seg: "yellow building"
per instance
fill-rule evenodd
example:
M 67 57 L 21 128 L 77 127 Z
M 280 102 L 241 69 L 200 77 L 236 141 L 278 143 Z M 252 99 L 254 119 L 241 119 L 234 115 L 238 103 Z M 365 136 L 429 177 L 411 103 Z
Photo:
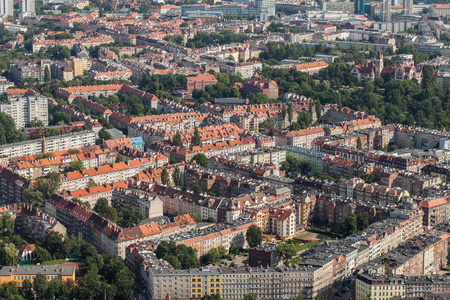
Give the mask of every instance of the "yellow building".
M 311 213 L 313 210 L 315 205 L 316 199 L 309 196 L 305 196 L 307 197 L 302 197 L 295 201 L 296 209 L 297 209 L 296 213 L 298 214 L 297 219 L 299 224 L 304 225 L 308 225 L 308 223 L 312 216 L 311 217 Z
M 46 276 L 48 282 L 56 280 L 66 281 L 70 279 L 75 281 L 75 266 L 29 266 L 25 267 L 3 266 L 0 271 L 0 285 L 7 282 L 15 281 L 18 286 L 22 286 L 24 280 L 29 279 L 33 283 L 35 278 L 37 274 L 41 274 Z
M 89 67 L 90 62 L 87 59 L 83 58 L 78 58 L 72 57 L 71 60 L 65 60 L 65 63 L 70 67 L 73 69 L 74 77 L 83 75 L 84 71 L 89 69 L 90 65 Z
M 221 274 L 216 270 L 211 270 L 207 268 L 200 269 L 190 269 L 191 277 L 190 275 L 191 282 L 191 286 L 190 295 L 191 299 L 200 299 L 206 294 L 222 294 L 221 281 Z
M 202 280 L 203 276 L 199 275 L 194 275 L 196 276 L 191 276 L 190 281 L 191 279 L 191 290 L 190 288 L 191 299 L 201 299 L 201 298 L 203 295 L 203 287 Z

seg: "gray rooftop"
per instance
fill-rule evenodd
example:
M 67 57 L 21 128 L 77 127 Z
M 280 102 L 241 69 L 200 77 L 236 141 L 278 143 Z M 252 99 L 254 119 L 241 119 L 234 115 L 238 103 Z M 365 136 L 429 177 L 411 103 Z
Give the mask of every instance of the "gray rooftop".
M 64 276 L 71 276 L 75 274 L 75 266 L 31 266 L 23 267 L 7 266 L 3 266 L 0 271 L 0 276 L 11 275 L 35 275 L 39 273 L 45 275 L 54 275 L 56 274 Z

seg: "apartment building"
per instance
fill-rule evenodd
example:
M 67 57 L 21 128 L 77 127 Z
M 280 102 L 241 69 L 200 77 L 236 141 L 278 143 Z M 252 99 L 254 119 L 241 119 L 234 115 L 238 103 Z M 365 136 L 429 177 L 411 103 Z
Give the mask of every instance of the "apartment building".
M 14 87 L 14 83 L 13 82 L 9 82 L 4 76 L 0 76 L 0 93 L 3 94 L 7 93 L 8 88 L 13 87 Z
M 210 85 L 214 85 L 218 83 L 218 81 L 215 77 L 214 75 L 207 73 L 203 74 L 198 74 L 195 76 L 190 77 L 186 77 L 186 80 L 184 84 L 184 88 L 186 91 L 188 96 L 191 97 L 192 95 L 193 90 L 204 90 L 206 86 Z
M 163 230 L 154 222 L 144 224 L 129 228 L 123 229 L 103 218 L 94 212 L 71 201 L 63 198 L 61 195 L 56 194 L 46 201 L 45 209 L 48 214 L 56 219 L 67 228 L 68 234 L 76 234 L 81 233 L 85 241 L 92 244 L 100 251 L 125 258 L 125 248 L 131 244 L 137 243 L 142 241 L 156 239 L 162 236 Z M 180 227 L 180 231 L 193 229 L 187 225 L 193 222 L 185 217 L 176 220 L 174 225 Z
M 371 275 L 367 273 L 359 273 L 356 278 L 356 299 L 359 300 L 370 298 L 376 300 L 398 298 L 406 296 L 405 277 L 403 276 L 394 276 L 396 275 L 389 276 Z
M 257 149 L 250 151 L 243 152 L 239 152 L 234 155 L 229 155 L 230 159 L 233 156 L 235 160 L 245 162 L 243 163 L 264 164 L 272 164 L 278 167 L 280 166 L 282 162 L 286 161 L 286 151 L 283 149 L 272 147 L 274 148 L 267 148 Z
M 22 80 L 26 78 L 32 78 L 38 80 L 39 82 L 43 82 L 45 78 L 45 71 L 46 67 L 50 73 L 51 64 L 51 60 L 33 60 L 31 61 L 14 61 L 10 63 L 10 71 L 15 81 Z
M 427 296 L 444 297 L 450 293 L 450 280 L 444 276 L 419 276 L 415 275 L 411 276 L 395 275 L 381 275 L 371 274 L 367 272 L 360 272 L 356 278 L 356 300 L 360 300 L 369 298 L 374 300 L 407 298 L 411 297 L 418 298 Z
M 308 149 L 313 149 L 313 142 L 318 138 L 325 136 L 325 131 L 323 127 L 314 127 L 298 131 L 284 131 L 274 130 L 274 134 L 275 142 L 277 146 L 294 146 L 303 148 Z
M 48 282 L 59 280 L 63 282 L 69 280 L 75 281 L 75 266 L 29 266 L 25 267 L 11 266 L 3 266 L 0 270 L 0 284 L 12 282 L 16 282 L 18 286 L 22 286 L 25 279 L 29 279 L 33 285 L 34 284 L 34 280 L 37 274 L 41 274 L 44 275 Z
M 98 185 L 121 181 L 129 178 L 147 169 L 151 166 L 156 166 L 156 162 L 154 158 L 142 158 L 123 162 L 87 169 L 61 174 L 61 183 L 59 191 L 73 191 L 87 188 L 89 181 L 93 180 Z
M 273 208 L 269 210 L 269 217 L 270 223 L 271 233 L 276 234 L 280 239 L 285 240 L 293 238 L 295 235 L 296 223 L 296 219 L 294 210 L 288 209 Z
M 385 273 L 389 275 L 421 276 L 426 275 L 436 275 L 441 269 L 447 265 L 448 246 L 448 242 L 450 235 L 446 232 L 434 230 L 404 241 L 390 251 L 375 259 L 373 262 L 384 265 Z
M 423 225 L 428 228 L 432 228 L 440 224 L 444 223 L 448 223 L 449 219 L 450 209 L 450 204 L 448 197 L 441 197 L 433 199 L 425 199 L 420 202 L 420 206 L 424 213 L 423 221 Z
M 84 131 L 82 132 L 73 133 L 56 136 L 42 138 L 23 142 L 1 145 L 0 148 L 0 156 L 4 156 L 9 159 L 29 155 L 34 155 L 38 154 L 78 148 L 94 145 L 97 137 L 95 131 Z
M 60 108 L 59 112 L 60 111 L 68 114 L 71 116 L 72 120 L 85 122 L 84 123 L 88 128 L 96 133 L 98 133 L 103 127 L 98 121 L 98 120 L 88 115 L 81 113 L 74 109 L 64 105 Z
M 34 53 L 38 53 L 42 49 L 46 50 L 50 46 L 58 44 L 58 45 L 67 46 L 71 49 L 77 44 L 81 45 L 88 48 L 98 46 L 103 44 L 107 44 L 114 43 L 114 39 L 110 36 L 105 35 L 101 34 L 97 37 L 86 37 L 78 39 L 51 40 L 37 39 L 33 40 L 32 48 Z
M 224 199 L 206 196 L 198 195 L 188 192 L 186 192 L 156 184 L 149 184 L 145 182 L 142 182 L 137 185 L 130 185 L 137 191 L 139 191 L 149 195 L 157 196 L 163 203 L 163 210 L 165 214 L 173 215 L 177 211 L 190 214 L 196 213 L 201 219 L 205 220 L 212 217 L 218 220 L 218 209 Z
M 69 81 L 74 79 L 74 70 L 66 64 L 62 62 L 58 61 L 56 61 L 52 63 L 50 70 L 53 79 L 54 78 L 55 78 L 59 80 Z
M 199 146 L 184 147 L 170 146 L 165 146 L 164 144 L 154 143 L 148 148 L 156 152 L 161 152 L 171 160 L 173 159 L 178 162 L 190 162 L 195 155 L 199 153 L 202 153 L 208 158 L 219 155 L 224 154 L 224 155 L 238 153 L 247 151 L 255 149 L 256 143 L 250 139 L 243 139 L 241 140 L 233 140 L 221 142 L 210 144 L 206 144 Z
M 408 191 L 402 189 L 398 187 L 390 188 L 385 186 L 381 186 L 377 184 L 369 184 L 365 183 L 361 178 L 354 178 L 347 180 L 342 180 L 338 183 L 337 188 L 337 194 L 345 198 L 350 198 L 361 201 L 369 203 L 374 202 L 381 206 L 391 205 L 392 206 L 396 206 L 401 201 L 406 198 L 410 196 Z
M 0 104 L 0 112 L 3 112 L 12 117 L 18 130 L 22 129 L 25 127 L 30 126 L 30 122 L 36 119 L 42 122 L 46 127 L 48 124 L 48 98 L 38 94 L 33 95 L 22 95 L 15 97 L 8 97 L 8 103 L 4 103 Z
M 243 78 L 251 78 L 254 74 L 256 72 L 262 70 L 262 65 L 260 62 L 256 61 L 240 63 L 238 62 L 231 62 L 227 61 L 223 60 L 225 61 L 220 61 L 217 63 L 220 69 L 220 72 L 224 72 L 224 73 L 236 75 L 239 73 L 241 74 Z
M 295 297 L 301 294 L 305 297 L 309 297 L 313 298 L 319 295 L 324 289 L 326 282 L 323 278 L 323 273 L 328 267 L 302 266 L 298 266 L 287 267 L 253 268 L 249 267 L 243 268 L 230 268 L 211 269 L 207 268 L 184 270 L 172 270 L 165 268 L 149 268 L 145 273 L 146 280 L 149 284 L 148 293 L 149 291 L 154 299 L 163 299 L 168 293 L 170 297 L 180 299 L 198 299 L 207 293 L 219 293 L 223 299 L 242 299 L 244 295 L 254 293 L 258 299 L 286 299 Z M 172 284 L 176 282 L 183 283 L 183 286 Z M 190 283 L 186 287 L 184 283 Z
M 208 144 L 239 139 L 244 132 L 234 124 L 226 124 L 220 125 L 203 127 L 198 129 L 203 144 Z M 128 135 L 135 136 L 141 136 L 147 146 L 156 141 L 172 140 L 175 135 L 178 131 L 168 131 L 156 130 L 145 125 L 133 121 L 128 127 Z M 186 130 L 179 131 L 184 145 L 190 146 L 193 135 L 195 129 L 184 129 Z
M 283 120 L 282 116 L 283 106 L 286 111 L 289 105 L 288 103 L 270 103 L 266 104 L 244 105 L 222 106 L 217 104 L 205 103 L 201 105 L 201 112 L 216 115 L 227 121 L 230 121 L 232 116 L 239 115 L 245 115 L 248 113 L 254 117 L 255 119 L 254 123 L 263 121 L 269 117 L 273 119 L 276 124 L 282 124 L 284 127 L 290 124 L 287 114 Z M 296 120 L 301 111 L 309 111 L 311 106 L 315 113 L 315 100 L 301 96 L 295 97 L 291 94 L 288 99 L 291 104 L 293 113 L 293 120 Z M 312 113 L 313 121 L 317 120 L 316 114 Z
M 68 87 L 64 88 L 58 88 L 55 92 L 56 96 L 69 101 L 70 103 L 77 97 L 89 98 L 87 97 L 92 96 L 97 97 L 101 95 L 108 96 L 114 95 L 118 93 L 122 89 L 123 85 L 121 84 L 108 84 L 106 85 L 79 86 Z
M 322 172 L 323 168 L 323 159 L 326 155 L 323 153 L 309 149 L 293 146 L 280 146 L 280 148 L 286 151 L 287 155 L 290 155 L 297 158 L 301 161 L 305 161 L 310 163 L 311 167 L 311 173 L 314 174 L 318 174 Z
M 412 209 L 396 210 L 390 214 L 390 218 L 374 223 L 358 234 L 347 237 L 347 239 L 355 241 L 362 241 L 369 246 L 369 261 L 386 254 L 399 245 L 407 240 L 422 234 L 423 228 L 422 222 L 423 218 L 423 211 L 419 208 Z
M 50 158 L 42 158 L 35 156 L 28 156 L 14 159 L 15 163 L 13 167 L 18 174 L 29 179 L 35 179 L 39 177 L 44 176 L 51 172 L 55 172 L 60 173 L 65 171 L 65 170 L 72 162 L 79 161 L 83 163 L 84 168 L 88 169 L 98 167 L 104 164 L 110 164 L 116 162 L 117 153 L 109 150 L 110 149 L 101 149 L 88 152 L 70 155 L 64 154 L 58 156 L 56 151 Z
M 188 113 L 168 114 L 156 115 L 140 117 L 133 118 L 132 120 L 139 123 L 143 124 L 148 127 L 158 130 L 167 131 L 172 131 L 190 129 L 200 126 L 202 122 L 206 121 L 209 115 L 196 112 L 186 112 Z
M 271 81 L 260 78 L 256 72 L 255 75 L 249 80 L 244 82 L 243 87 L 243 96 L 248 98 L 250 94 L 255 94 L 261 93 L 265 95 L 270 99 L 278 99 L 278 94 L 279 88 L 277 83 L 275 80 L 271 80 Z
M 153 219 L 151 218 L 163 217 L 163 203 L 158 197 L 153 195 L 149 193 L 138 189 L 134 189 L 130 187 L 119 187 L 112 192 L 111 205 L 117 209 L 119 209 L 124 206 L 133 205 L 139 207 L 146 218 Z
M 185 185 L 187 188 L 191 188 L 195 185 L 201 186 L 203 192 L 213 192 L 216 196 L 223 197 L 233 197 L 242 194 L 249 194 L 259 192 L 261 188 L 269 185 L 255 178 L 249 179 L 235 173 L 221 170 L 201 168 L 197 167 L 187 169 L 185 175 Z
M 73 99 L 73 103 L 82 105 L 85 109 L 97 114 L 102 117 L 108 119 L 109 117 L 112 113 L 112 111 L 106 107 L 98 103 L 82 97 L 77 97 Z
M 10 169 L 4 167 L 0 167 L 0 185 L 2 192 L 0 196 L 1 202 L 8 204 L 13 203 L 17 203 L 22 202 L 22 195 L 25 190 L 31 186 L 31 182 L 27 179 L 25 177 L 21 176 Z
M 78 199 L 83 202 L 88 202 L 92 208 L 96 205 L 98 199 L 103 198 L 107 199 L 109 203 L 111 202 L 112 194 L 115 189 L 119 187 L 126 187 L 127 185 L 126 180 L 123 181 L 115 182 L 108 184 L 101 185 L 73 191 L 66 191 L 62 194 L 66 199 L 70 200 L 74 198 Z

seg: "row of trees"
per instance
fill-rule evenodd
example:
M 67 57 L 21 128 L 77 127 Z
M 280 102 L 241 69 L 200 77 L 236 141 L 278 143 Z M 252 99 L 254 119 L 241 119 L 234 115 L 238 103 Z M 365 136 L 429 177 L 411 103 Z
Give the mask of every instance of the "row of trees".
M 339 226 L 340 232 L 345 236 L 349 236 L 349 235 L 357 233 L 357 232 L 366 229 L 369 224 L 369 216 L 367 212 L 362 212 L 355 215 L 356 214 L 351 214 L 345 218 L 345 220 L 340 223 Z
M 116 223 L 123 228 L 127 228 L 136 226 L 140 224 L 145 217 L 141 209 L 133 205 L 128 205 L 124 208 L 118 211 L 113 207 L 109 206 L 107 198 L 100 198 L 94 207 L 94 211 L 112 222 Z
M 183 269 L 196 268 L 200 266 L 197 256 L 196 251 L 194 248 L 183 245 L 178 245 L 173 241 L 168 242 L 163 240 L 158 246 L 155 252 L 157 258 L 166 260 L 176 269 Z
M 312 168 L 311 163 L 303 160 L 301 160 L 294 156 L 290 154 L 286 154 L 286 161 L 282 162 L 282 164 L 281 169 L 285 171 L 286 171 L 286 176 L 288 176 L 294 179 L 298 177 L 299 174 L 307 175 L 311 172 Z
M 249 36 L 242 34 L 237 34 L 229 30 L 225 30 L 219 33 L 209 33 L 201 31 L 196 34 L 193 38 L 188 40 L 185 47 L 192 48 L 201 48 L 214 45 L 220 45 L 234 43 L 242 43 L 248 40 Z

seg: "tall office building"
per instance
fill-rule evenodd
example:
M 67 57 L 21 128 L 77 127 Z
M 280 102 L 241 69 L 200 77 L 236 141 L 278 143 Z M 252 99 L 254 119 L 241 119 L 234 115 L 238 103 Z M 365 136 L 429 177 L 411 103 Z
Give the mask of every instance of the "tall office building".
M 413 0 L 404 0 L 403 3 L 403 11 L 404 9 L 403 14 L 406 15 L 412 15 L 413 13 Z
M 268 21 L 270 17 L 275 15 L 275 0 L 255 0 L 255 3 L 253 8 L 251 8 L 249 12 L 250 14 L 260 18 L 261 21 Z
M 21 0 L 21 11 L 22 13 L 31 12 L 35 12 L 35 0 Z
M 13 16 L 13 0 L 0 0 L 0 15 L 5 16 Z
M 358 14 L 364 14 L 365 10 L 364 12 L 364 4 L 365 6 L 364 0 L 356 0 L 354 1 L 355 7 L 355 13 Z
M 383 0 L 382 2 L 381 17 L 381 21 L 384 22 L 390 22 L 391 20 L 391 11 L 392 1 L 390 0 Z

